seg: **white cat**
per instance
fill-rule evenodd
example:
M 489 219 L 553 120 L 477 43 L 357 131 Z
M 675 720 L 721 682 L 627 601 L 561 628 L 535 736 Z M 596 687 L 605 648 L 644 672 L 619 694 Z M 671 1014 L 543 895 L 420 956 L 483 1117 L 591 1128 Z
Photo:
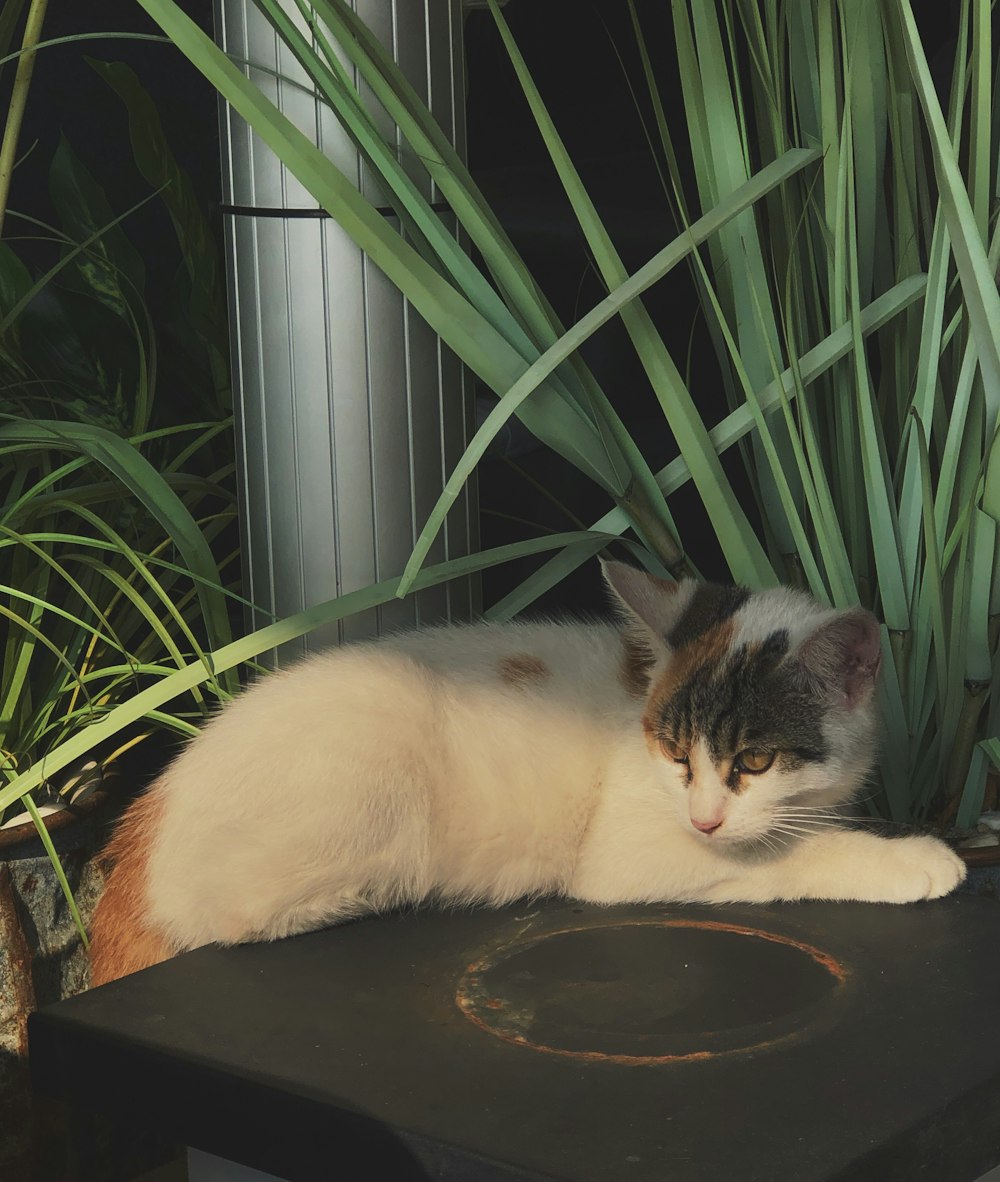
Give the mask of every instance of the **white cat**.
M 219 714 L 126 814 L 107 852 L 113 868 L 93 923 L 93 982 L 112 979 L 198 945 L 270 939 L 424 899 L 493 904 L 550 892 L 599 903 L 631 901 L 761 901 L 812 898 L 905 902 L 945 895 L 964 878 L 964 865 L 944 844 L 930 837 L 883 838 L 838 826 L 832 809 L 852 796 L 871 767 L 877 727 L 872 698 L 880 657 L 878 625 L 869 612 L 826 610 L 799 592 L 664 582 L 622 564 L 607 564 L 604 574 L 625 619 L 622 627 L 601 623 L 476 624 L 425 630 L 330 651 L 261 680 Z

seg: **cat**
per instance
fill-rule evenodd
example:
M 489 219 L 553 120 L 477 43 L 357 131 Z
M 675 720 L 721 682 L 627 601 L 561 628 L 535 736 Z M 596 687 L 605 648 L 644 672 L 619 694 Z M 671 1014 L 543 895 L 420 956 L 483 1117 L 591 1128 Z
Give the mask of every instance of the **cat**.
M 224 708 L 125 815 L 106 852 L 112 867 L 92 924 L 93 983 L 107 981 L 200 945 L 267 940 L 423 900 L 498 906 L 523 896 L 554 894 L 592 902 L 760 902 L 813 898 L 902 903 L 945 895 L 965 877 L 962 861 L 930 835 L 887 839 L 840 824 L 835 810 L 857 793 L 874 761 L 878 726 L 874 698 L 881 653 L 878 621 L 864 609 L 826 610 L 801 592 L 664 581 L 619 562 L 602 566 L 621 622 L 478 623 L 424 629 L 332 650 L 265 677 Z

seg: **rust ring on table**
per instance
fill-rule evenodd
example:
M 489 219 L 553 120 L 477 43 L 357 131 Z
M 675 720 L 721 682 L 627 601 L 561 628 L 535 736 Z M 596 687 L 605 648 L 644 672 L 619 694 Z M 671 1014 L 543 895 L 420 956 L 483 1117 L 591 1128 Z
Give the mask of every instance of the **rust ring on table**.
M 491 1023 L 479 1010 L 500 1010 L 505 1005 L 502 999 L 484 996 L 480 975 L 512 955 L 525 951 L 555 936 L 592 931 L 603 925 L 584 924 L 546 931 L 529 938 L 517 937 L 468 965 L 458 984 L 455 1001 L 460 1012 L 474 1025 L 486 1033 L 512 1045 L 578 1061 L 633 1066 L 650 1066 L 697 1062 L 767 1050 L 795 1041 L 803 1032 L 796 1031 L 740 1047 L 657 1055 L 618 1054 L 599 1051 L 571 1050 L 534 1041 L 526 1035 L 513 1033 Z M 609 925 L 607 930 L 629 927 L 660 927 L 722 932 L 768 941 L 801 951 L 833 979 L 835 989 L 840 991 L 850 978 L 849 968 L 832 955 L 806 942 L 765 929 L 718 921 L 686 919 L 644 919 L 617 922 Z

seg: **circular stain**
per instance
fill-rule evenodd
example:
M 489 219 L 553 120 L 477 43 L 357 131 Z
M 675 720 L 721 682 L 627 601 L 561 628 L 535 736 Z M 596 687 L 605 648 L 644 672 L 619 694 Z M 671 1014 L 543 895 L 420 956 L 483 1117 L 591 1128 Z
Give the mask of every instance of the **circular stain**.
M 847 970 L 832 957 L 811 945 L 765 930 L 709 921 L 657 919 L 562 929 L 523 937 L 494 949 L 469 966 L 459 984 L 455 1001 L 468 1019 L 487 1032 L 510 1043 L 557 1055 L 627 1064 L 652 1064 L 698 1060 L 771 1048 L 798 1037 L 824 1021 L 847 980 Z

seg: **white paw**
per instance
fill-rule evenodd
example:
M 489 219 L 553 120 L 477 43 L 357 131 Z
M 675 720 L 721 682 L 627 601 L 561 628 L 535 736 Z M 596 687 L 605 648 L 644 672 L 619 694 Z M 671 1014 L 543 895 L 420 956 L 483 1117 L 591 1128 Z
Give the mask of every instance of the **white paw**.
M 883 845 L 884 857 L 879 876 L 885 887 L 884 901 L 903 903 L 942 897 L 955 889 L 966 877 L 966 865 L 946 844 L 936 838 L 928 836 L 915 836 L 886 840 Z

